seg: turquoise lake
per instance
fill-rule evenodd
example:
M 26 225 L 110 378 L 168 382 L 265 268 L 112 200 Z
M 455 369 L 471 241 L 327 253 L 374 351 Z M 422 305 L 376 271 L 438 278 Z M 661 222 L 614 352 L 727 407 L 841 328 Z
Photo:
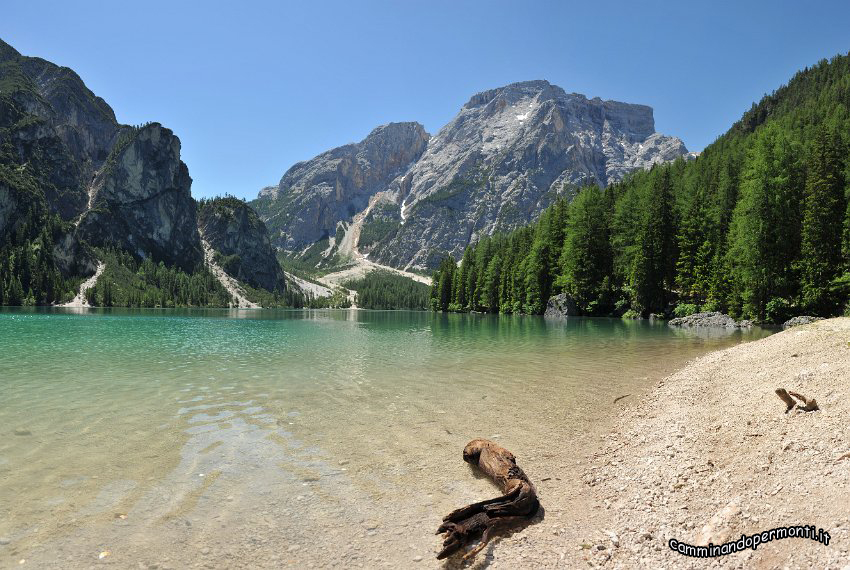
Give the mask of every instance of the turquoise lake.
M 494 494 L 488 481 L 472 477 L 460 457 L 465 442 L 476 437 L 491 437 L 515 453 L 532 480 L 561 455 L 550 447 L 578 445 L 597 436 L 617 409 L 614 399 L 627 394 L 634 398 L 695 356 L 770 334 L 764 330 L 699 332 L 675 330 L 662 323 L 608 319 L 545 320 L 541 318 L 360 311 L 3 309 L 0 320 L 0 567 L 86 567 L 99 564 L 130 568 L 332 566 L 401 567 L 419 555 L 431 563 L 438 543 L 433 533 L 443 515 L 458 506 Z

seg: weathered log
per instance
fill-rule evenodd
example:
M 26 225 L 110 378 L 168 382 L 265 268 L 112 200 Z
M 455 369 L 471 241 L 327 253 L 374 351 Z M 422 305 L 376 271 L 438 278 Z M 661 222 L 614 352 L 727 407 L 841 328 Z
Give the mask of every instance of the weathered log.
M 815 411 L 819 409 L 816 400 L 813 398 L 808 398 L 800 393 L 794 392 L 789 392 L 790 395 L 799 400 L 804 404 L 798 407 L 803 411 Z
M 503 492 L 502 496 L 472 504 L 453 511 L 444 518 L 436 534 L 445 533 L 443 548 L 436 558 L 442 559 L 465 547 L 478 535 L 482 535 L 481 542 L 464 555 L 464 561 L 472 558 L 486 546 L 495 530 L 530 519 L 538 512 L 539 504 L 535 488 L 523 471 L 516 463 L 514 454 L 490 440 L 476 439 L 467 444 L 463 452 L 463 460 L 476 466 L 493 480 Z
M 796 405 L 796 403 L 792 397 L 788 393 L 784 388 L 778 388 L 774 391 L 780 399 L 786 404 L 786 413 L 792 410 Z
M 786 413 L 797 407 L 802 411 L 808 412 L 811 411 L 815 411 L 819 409 L 817 402 L 814 398 L 809 398 L 797 392 L 787 391 L 783 388 L 778 388 L 774 391 L 780 399 L 786 404 Z M 795 398 L 803 404 L 798 404 L 794 399 Z

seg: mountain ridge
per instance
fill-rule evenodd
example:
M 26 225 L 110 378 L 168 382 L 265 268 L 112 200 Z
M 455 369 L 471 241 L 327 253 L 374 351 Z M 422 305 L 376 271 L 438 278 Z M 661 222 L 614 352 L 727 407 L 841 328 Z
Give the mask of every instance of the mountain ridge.
M 608 101 L 571 93 L 542 79 L 518 82 L 474 94 L 449 123 L 427 139 L 425 148 L 414 158 L 407 169 L 382 185 L 375 185 L 362 195 L 381 201 L 378 237 L 362 249 L 375 261 L 398 268 L 428 270 L 446 253 L 456 254 L 485 235 L 509 230 L 532 220 L 560 194 L 593 179 L 601 186 L 622 179 L 628 172 L 689 154 L 680 139 L 656 133 L 652 108 L 645 105 Z M 323 225 L 323 233 L 305 233 L 297 226 L 312 218 L 298 209 L 311 200 L 312 211 L 323 209 L 333 197 L 310 184 L 299 172 L 307 163 L 315 166 L 351 146 L 343 145 L 289 168 L 277 187 L 266 187 L 252 203 L 271 227 L 275 246 L 295 256 L 322 239 L 328 258 L 336 253 L 333 247 L 341 242 L 359 212 L 364 214 L 370 201 L 346 204 L 348 211 L 337 209 L 336 226 Z M 356 186 L 358 182 L 337 171 L 336 185 Z M 298 188 L 300 201 L 296 203 L 286 195 L 294 187 Z M 302 232 L 301 239 L 292 240 L 289 236 Z

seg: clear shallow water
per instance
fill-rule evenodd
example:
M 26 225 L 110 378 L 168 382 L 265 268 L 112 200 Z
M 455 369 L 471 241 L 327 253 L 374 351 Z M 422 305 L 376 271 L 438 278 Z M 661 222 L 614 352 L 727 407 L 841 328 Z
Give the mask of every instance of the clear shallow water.
M 433 533 L 442 515 L 459 505 L 494 494 L 488 482 L 472 477 L 459 456 L 465 443 L 476 436 L 493 437 L 514 452 L 532 479 L 550 469 L 569 469 L 562 451 L 595 434 L 614 410 L 613 397 L 638 393 L 694 356 L 768 334 L 764 331 L 697 333 L 646 322 L 599 319 L 548 321 L 540 318 L 369 311 L 219 311 L 43 310 L 5 309 L 0 318 L 0 543 L 0 567 L 18 567 L 21 559 L 39 566 L 74 567 L 107 562 L 123 567 L 210 565 L 214 567 L 331 565 L 399 566 L 420 555 L 430 561 L 437 544 Z

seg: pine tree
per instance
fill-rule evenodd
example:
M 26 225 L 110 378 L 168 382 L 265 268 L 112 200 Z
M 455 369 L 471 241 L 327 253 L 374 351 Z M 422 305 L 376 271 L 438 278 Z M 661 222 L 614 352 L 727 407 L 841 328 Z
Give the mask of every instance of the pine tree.
M 681 296 L 686 300 L 699 302 L 703 300 L 706 291 L 702 288 L 705 280 L 700 278 L 700 270 L 709 259 L 710 243 L 706 241 L 703 229 L 705 216 L 702 193 L 698 191 L 691 199 L 690 206 L 682 217 L 677 235 L 678 255 L 676 266 L 676 282 Z
M 740 199 L 734 212 L 729 237 L 728 264 L 732 272 L 732 291 L 731 308 L 745 317 L 763 321 L 768 318 L 768 303 L 788 303 L 795 297 L 798 284 L 793 268 L 799 254 L 800 245 L 799 203 L 801 179 L 796 149 L 790 143 L 779 128 L 769 124 L 757 133 L 755 143 L 750 151 L 741 176 Z
M 595 185 L 584 189 L 578 194 L 570 206 L 565 239 L 560 259 L 560 274 L 555 284 L 572 298 L 584 314 L 603 314 L 610 308 L 610 278 L 613 271 L 608 222 L 608 204 L 605 196 Z
M 844 185 L 840 139 L 822 126 L 816 135 L 807 164 L 800 267 L 801 271 L 801 297 L 803 307 L 812 312 L 827 315 L 835 313 L 840 301 L 830 292 L 830 283 L 842 273 L 842 224 L 846 206 L 844 202 Z
M 675 232 L 672 207 L 672 190 L 668 168 L 663 168 L 661 174 L 653 180 L 637 241 L 638 245 L 631 274 L 631 287 L 634 293 L 634 306 L 644 315 L 657 311 L 663 311 L 666 307 L 668 296 L 667 291 L 672 288 L 675 275 L 675 251 L 674 240 Z

